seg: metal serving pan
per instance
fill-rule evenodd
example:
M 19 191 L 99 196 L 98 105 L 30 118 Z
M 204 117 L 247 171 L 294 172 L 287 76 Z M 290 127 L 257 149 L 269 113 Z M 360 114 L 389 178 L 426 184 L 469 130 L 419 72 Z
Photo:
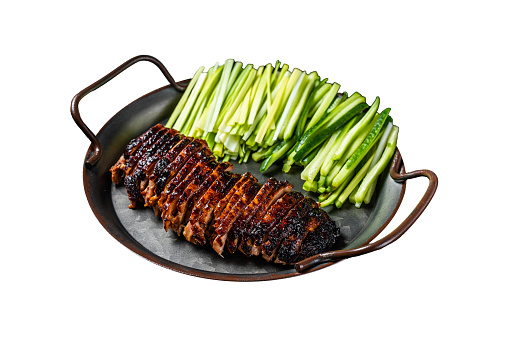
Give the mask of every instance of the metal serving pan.
M 71 101 L 71 114 L 76 123 L 92 143 L 86 153 L 83 169 L 83 180 L 85 192 L 91 208 L 99 221 L 111 235 L 130 250 L 159 265 L 185 274 L 212 279 L 238 281 L 259 281 L 291 277 L 325 268 L 343 259 L 368 253 L 383 248 L 396 240 L 411 227 L 427 206 L 435 193 L 438 182 L 437 176 L 429 170 L 405 172 L 401 153 L 397 150 L 390 168 L 382 175 L 377 191 L 370 204 L 359 209 L 346 203 L 341 209 L 331 207 L 325 208 L 341 229 L 342 238 L 331 251 L 311 257 L 293 265 L 280 265 L 265 262 L 262 258 L 248 258 L 240 254 L 228 255 L 221 259 L 211 248 L 192 245 L 172 232 L 164 233 L 161 220 L 155 217 L 151 209 L 141 208 L 130 210 L 125 187 L 112 184 L 109 169 L 118 159 L 129 141 L 157 123 L 164 123 L 171 114 L 189 81 L 176 82 L 161 62 L 153 57 L 142 55 L 129 60 L 98 81 L 78 93 Z M 91 92 L 97 89 L 138 61 L 149 61 L 159 68 L 170 84 L 147 94 L 129 104 L 110 119 L 96 135 L 82 121 L 78 107 L 80 100 Z M 404 196 L 406 180 L 420 176 L 428 177 L 429 183 L 426 192 L 412 213 L 388 235 L 375 242 L 371 242 L 389 223 L 395 214 Z M 251 172 L 261 181 L 270 176 L 290 181 L 295 188 L 307 195 L 314 196 L 303 190 L 299 172 L 283 173 L 278 167 L 263 175 L 259 170 L 260 164 L 253 162 L 239 165 L 234 162 L 234 171 L 238 173 Z

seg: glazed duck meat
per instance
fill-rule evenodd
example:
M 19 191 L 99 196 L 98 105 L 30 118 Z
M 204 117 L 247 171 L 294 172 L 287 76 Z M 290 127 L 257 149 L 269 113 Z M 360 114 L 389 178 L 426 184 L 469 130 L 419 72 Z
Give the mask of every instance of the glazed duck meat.
M 288 182 L 270 178 L 265 182 L 259 182 L 249 171 L 243 175 L 232 173 L 233 165 L 227 162 L 219 162 L 212 153 L 205 141 L 184 136 L 177 131 L 157 124 L 142 135 L 130 141 L 120 159 L 111 168 L 112 181 L 116 184 L 125 184 L 132 210 L 142 204 L 146 207 L 152 207 L 156 216 L 160 216 L 166 231 L 172 230 L 194 244 L 204 246 L 209 245 L 221 256 L 238 251 L 248 256 L 262 256 L 265 260 L 283 264 L 296 262 L 303 259 L 330 250 L 340 235 L 334 221 L 319 206 L 314 200 L 292 190 L 293 186 Z

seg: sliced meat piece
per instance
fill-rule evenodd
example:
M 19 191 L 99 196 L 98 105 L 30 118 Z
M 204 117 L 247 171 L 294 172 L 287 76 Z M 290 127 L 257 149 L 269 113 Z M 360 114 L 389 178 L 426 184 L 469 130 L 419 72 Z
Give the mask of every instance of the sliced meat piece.
M 156 195 L 151 200 L 151 204 L 156 214 L 159 215 L 162 206 L 166 200 L 168 195 L 175 187 L 176 182 L 174 180 L 177 176 L 177 174 L 185 168 L 190 171 L 191 170 L 190 165 L 194 166 L 199 159 L 196 159 L 197 154 L 201 152 L 204 148 L 204 144 L 196 140 L 191 140 L 178 155 L 163 171 L 156 182 Z M 195 159 L 194 163 L 187 165 L 190 159 Z M 180 175 L 178 181 L 183 179 Z M 157 205 L 152 201 L 157 200 Z M 160 185 L 162 187 L 159 192 Z
M 196 204 L 215 181 L 223 174 L 227 172 L 231 172 L 233 169 L 233 165 L 228 162 L 223 162 L 218 165 L 210 175 L 199 187 L 193 195 L 188 203 L 188 210 L 185 217 L 185 222 L 189 221 L 190 215 Z
M 164 128 L 164 126 L 160 124 L 156 124 L 156 125 L 150 128 L 150 129 L 140 136 L 131 140 L 127 145 L 124 151 L 124 157 L 126 161 L 130 159 L 130 157 L 138 148 L 142 144 L 146 141 L 145 140 L 158 131 Z
M 140 136 L 131 140 L 126 147 L 123 153 L 115 165 L 110 168 L 110 172 L 112 173 L 112 181 L 116 184 L 120 184 L 124 177 L 126 169 L 127 162 L 130 158 L 138 149 L 141 145 L 155 133 L 163 129 L 165 129 L 163 125 L 157 124 Z M 177 131 L 173 130 L 174 131 L 178 133 Z
M 185 154 L 179 157 L 182 151 L 194 140 L 178 134 L 179 139 L 176 145 L 167 153 L 163 157 L 155 166 L 149 179 L 148 190 L 145 196 L 145 206 L 153 206 L 158 202 L 160 195 L 168 181 L 173 177 L 178 169 L 185 163 L 186 159 L 190 156 L 188 152 L 194 152 L 198 149 L 187 149 Z M 197 143 L 195 146 L 199 146 Z
M 177 130 L 169 129 L 167 134 L 164 135 L 159 142 L 159 146 L 156 151 L 146 162 L 142 169 L 144 176 L 140 183 L 140 190 L 143 197 L 145 197 L 147 185 L 149 181 L 149 179 L 152 175 L 156 165 L 181 139 L 181 134 L 176 134 Z
M 286 216 L 282 219 L 283 220 L 270 230 L 266 242 L 263 243 L 262 248 L 262 255 L 265 260 L 270 261 L 276 256 L 278 248 L 285 237 L 297 227 L 302 227 L 303 219 L 310 209 L 319 206 L 314 200 L 306 197 L 294 206 Z
M 214 211 L 218 204 L 231 190 L 240 179 L 241 178 L 240 174 L 226 172 L 226 173 L 220 175 L 218 179 L 214 182 L 196 204 L 191 213 L 188 224 L 184 233 L 187 240 L 196 244 L 205 245 L 207 237 L 206 234 L 210 221 L 214 218 Z
M 248 180 L 231 199 L 219 219 L 216 220 L 215 229 L 215 233 L 216 235 L 212 243 L 213 249 L 220 255 L 222 255 L 228 234 L 235 221 L 256 195 L 260 189 L 262 185 L 256 182 L 256 180 Z
M 134 206 L 138 200 L 142 201 L 141 190 L 141 182 L 145 179 L 147 170 L 157 158 L 156 154 L 163 148 L 167 142 L 169 137 L 171 137 L 170 129 L 162 129 L 155 134 L 150 146 L 148 141 L 143 154 L 139 159 L 131 174 L 126 174 L 124 181 L 129 199 Z
M 214 208 L 213 212 L 212 227 L 209 227 L 209 232 L 208 237 L 212 242 L 215 238 L 215 223 L 221 216 L 225 211 L 231 199 L 233 199 L 236 194 L 241 194 L 237 191 L 247 182 L 252 181 L 256 182 L 256 178 L 249 172 L 245 172 L 230 190 L 217 204 Z M 228 213 L 229 209 L 225 212 Z
M 198 152 L 193 154 L 187 162 L 181 168 L 175 176 L 170 181 L 166 186 L 158 202 L 154 207 L 157 207 L 161 214 L 166 214 L 166 215 L 172 201 L 170 197 L 173 192 L 182 182 L 192 170 L 199 162 L 204 160 L 204 158 L 212 155 L 212 153 L 208 147 L 203 148 Z M 165 223 L 165 230 L 168 231 L 164 218 L 163 219 L 163 223 Z
M 137 202 L 140 198 L 139 186 L 139 182 L 142 175 L 142 169 L 148 159 L 156 150 L 161 138 L 167 133 L 168 129 L 161 129 L 145 140 L 131 156 L 126 164 L 124 181 L 129 199 L 131 202 L 130 208 L 135 208 Z
M 169 164 L 175 160 L 175 159 L 180 153 L 194 138 L 189 138 L 181 134 L 175 135 L 176 143 L 171 150 L 169 150 L 155 166 L 151 175 L 150 180 L 155 180 L 159 177 Z
M 269 231 L 283 219 L 294 206 L 304 198 L 303 193 L 293 191 L 284 195 L 275 202 L 269 209 L 260 222 L 253 224 L 249 231 L 249 235 L 252 240 L 252 244 L 251 255 L 259 255 L 262 243 L 266 241 Z
M 331 220 L 321 225 L 313 231 L 310 231 L 303 241 L 301 245 L 297 256 L 292 261 L 297 262 L 304 259 L 324 252 L 328 250 L 335 244 L 337 240 L 340 236 L 340 232 L 334 221 Z
M 246 172 L 223 198 L 219 201 L 217 205 L 214 209 L 214 220 L 213 218 L 214 225 L 223 215 L 226 216 L 235 203 L 241 197 L 243 193 L 241 190 L 247 183 L 254 184 L 257 180 L 250 172 Z M 215 225 L 214 228 L 215 231 Z
M 227 241 L 226 247 L 230 253 L 234 253 L 237 248 L 239 239 L 245 231 L 246 225 L 250 220 L 257 212 L 260 205 L 274 189 L 278 182 L 275 178 L 269 178 L 261 187 L 256 196 L 252 200 L 246 208 L 244 208 L 240 215 L 237 218 L 228 233 Z
M 124 151 L 124 157 L 126 160 L 125 175 L 126 177 L 132 174 L 136 167 L 139 161 L 145 152 L 154 142 L 158 140 L 161 135 L 167 130 L 161 125 L 161 128 L 157 129 L 151 129 L 139 139 L 143 141 L 137 145 L 135 151 L 134 149 L 127 159 L 126 154 Z
M 238 247 L 241 252 L 248 256 L 252 255 L 253 244 L 253 239 L 251 236 L 251 229 L 261 221 L 268 211 L 271 206 L 284 195 L 292 191 L 293 186 L 289 182 L 285 180 L 286 181 L 278 181 L 269 194 L 259 203 L 256 211 L 251 218 L 247 220 L 241 235 L 240 243 Z
M 194 208 L 200 200 L 216 181 L 227 172 L 229 172 L 233 169 L 233 165 L 228 162 L 223 162 L 218 164 L 212 172 L 200 185 L 192 194 L 188 199 L 185 214 L 181 218 L 180 222 L 182 227 L 183 227 L 184 235 L 188 241 L 193 242 L 191 239 L 193 234 L 192 226 L 188 227 L 187 226 L 191 218 L 191 215 L 194 210 Z M 180 203 L 177 208 L 179 209 L 179 213 L 182 213 L 182 209 Z
M 173 162 L 178 155 L 187 143 L 182 143 L 184 136 L 178 134 L 172 136 L 168 142 L 166 148 L 159 153 L 159 159 L 155 161 L 147 171 L 144 186 L 146 186 L 141 193 L 145 202 L 144 207 L 152 206 L 157 203 L 159 196 L 156 192 L 156 182 L 163 170 L 172 162 Z
M 156 183 L 155 188 L 156 195 L 160 195 L 167 183 L 183 165 L 189 158 L 193 154 L 203 148 L 202 144 L 192 138 L 185 137 L 167 153 L 156 166 L 152 175 L 151 180 L 155 180 Z
M 215 160 L 215 156 L 211 155 L 202 159 L 201 159 L 195 167 L 171 194 L 168 198 L 167 204 L 168 208 L 163 215 L 163 220 L 166 220 L 169 226 L 179 235 L 181 234 L 181 219 L 185 214 L 187 207 L 187 202 L 194 192 L 199 186 L 213 171 L 218 164 Z
M 326 223 L 332 221 L 325 211 L 319 208 L 312 208 L 303 219 L 303 222 L 296 227 L 288 234 L 280 245 L 276 259 L 273 261 L 276 263 L 282 263 L 282 264 L 295 262 L 298 256 L 299 250 L 303 241 L 309 232 L 314 232 L 317 228 Z
M 112 182 L 117 185 L 123 182 L 125 171 L 126 162 L 123 153 L 122 155 L 116 163 L 110 169 L 111 174 L 112 172 Z

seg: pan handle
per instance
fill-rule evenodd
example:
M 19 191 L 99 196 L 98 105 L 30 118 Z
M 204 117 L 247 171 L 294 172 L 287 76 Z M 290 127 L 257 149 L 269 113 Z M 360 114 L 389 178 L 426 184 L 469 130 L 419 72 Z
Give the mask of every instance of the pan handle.
M 173 87 L 180 91 L 185 91 L 185 86 L 178 85 L 163 64 L 157 59 L 148 55 L 140 55 L 130 59 L 96 82 L 84 89 L 74 96 L 71 103 L 71 115 L 78 126 L 89 139 L 93 145 L 93 149 L 91 157 L 85 161 L 86 168 L 90 169 L 98 162 L 102 154 L 102 147 L 97 137 L 88 127 L 81 118 L 78 106 L 81 99 L 91 92 L 99 88 L 134 64 L 140 61 L 148 61 L 157 66 Z
M 316 255 L 298 262 L 294 266 L 297 272 L 304 272 L 312 267 L 325 262 L 333 262 L 352 257 L 358 256 L 378 250 L 390 244 L 400 238 L 414 223 L 418 219 L 430 202 L 436 191 L 438 183 L 438 179 L 435 173 L 429 170 L 419 170 L 400 174 L 399 170 L 402 164 L 401 152 L 397 151 L 390 172 L 391 176 L 395 181 L 400 182 L 410 179 L 423 176 L 429 178 L 429 185 L 424 195 L 415 208 L 405 220 L 395 229 L 389 234 L 383 238 L 373 243 L 358 247 L 353 249 L 332 251 Z

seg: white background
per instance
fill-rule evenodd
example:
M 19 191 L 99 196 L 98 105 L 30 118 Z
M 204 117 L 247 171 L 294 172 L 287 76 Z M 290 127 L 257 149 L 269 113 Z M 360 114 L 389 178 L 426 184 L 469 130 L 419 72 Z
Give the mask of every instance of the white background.
M 274 337 L 507 338 L 508 298 L 507 146 L 508 40 L 509 25 L 504 1 L 441 1 L 413 2 L 265 1 L 161 2 L 147 1 L 99 2 L 29 1 L 4 4 L 1 11 L 1 141 L 2 210 L 0 304 L 0 338 L 88 338 L 223 337 Z M 425 168 L 437 172 L 440 187 L 428 208 L 411 229 L 395 243 L 379 251 L 345 261 L 318 272 L 289 279 L 255 283 L 222 282 L 188 276 L 159 267 L 132 253 L 108 234 L 94 216 L 87 203 L 82 184 L 83 159 L 89 143 L 69 115 L 71 97 L 131 57 L 147 53 L 161 60 L 177 80 L 189 79 L 200 66 L 209 67 L 230 57 L 257 66 L 278 60 L 338 82 L 348 92 L 360 91 L 370 102 L 380 95 L 382 107 L 391 107 L 394 121 L 401 128 L 398 143 L 408 171 Z M 139 63 L 81 101 L 80 108 L 84 122 L 96 133 L 115 112 L 143 94 L 165 85 L 167 81 L 151 63 Z M 395 227 L 412 211 L 427 187 L 427 178 L 410 179 L 404 201 L 391 227 Z

